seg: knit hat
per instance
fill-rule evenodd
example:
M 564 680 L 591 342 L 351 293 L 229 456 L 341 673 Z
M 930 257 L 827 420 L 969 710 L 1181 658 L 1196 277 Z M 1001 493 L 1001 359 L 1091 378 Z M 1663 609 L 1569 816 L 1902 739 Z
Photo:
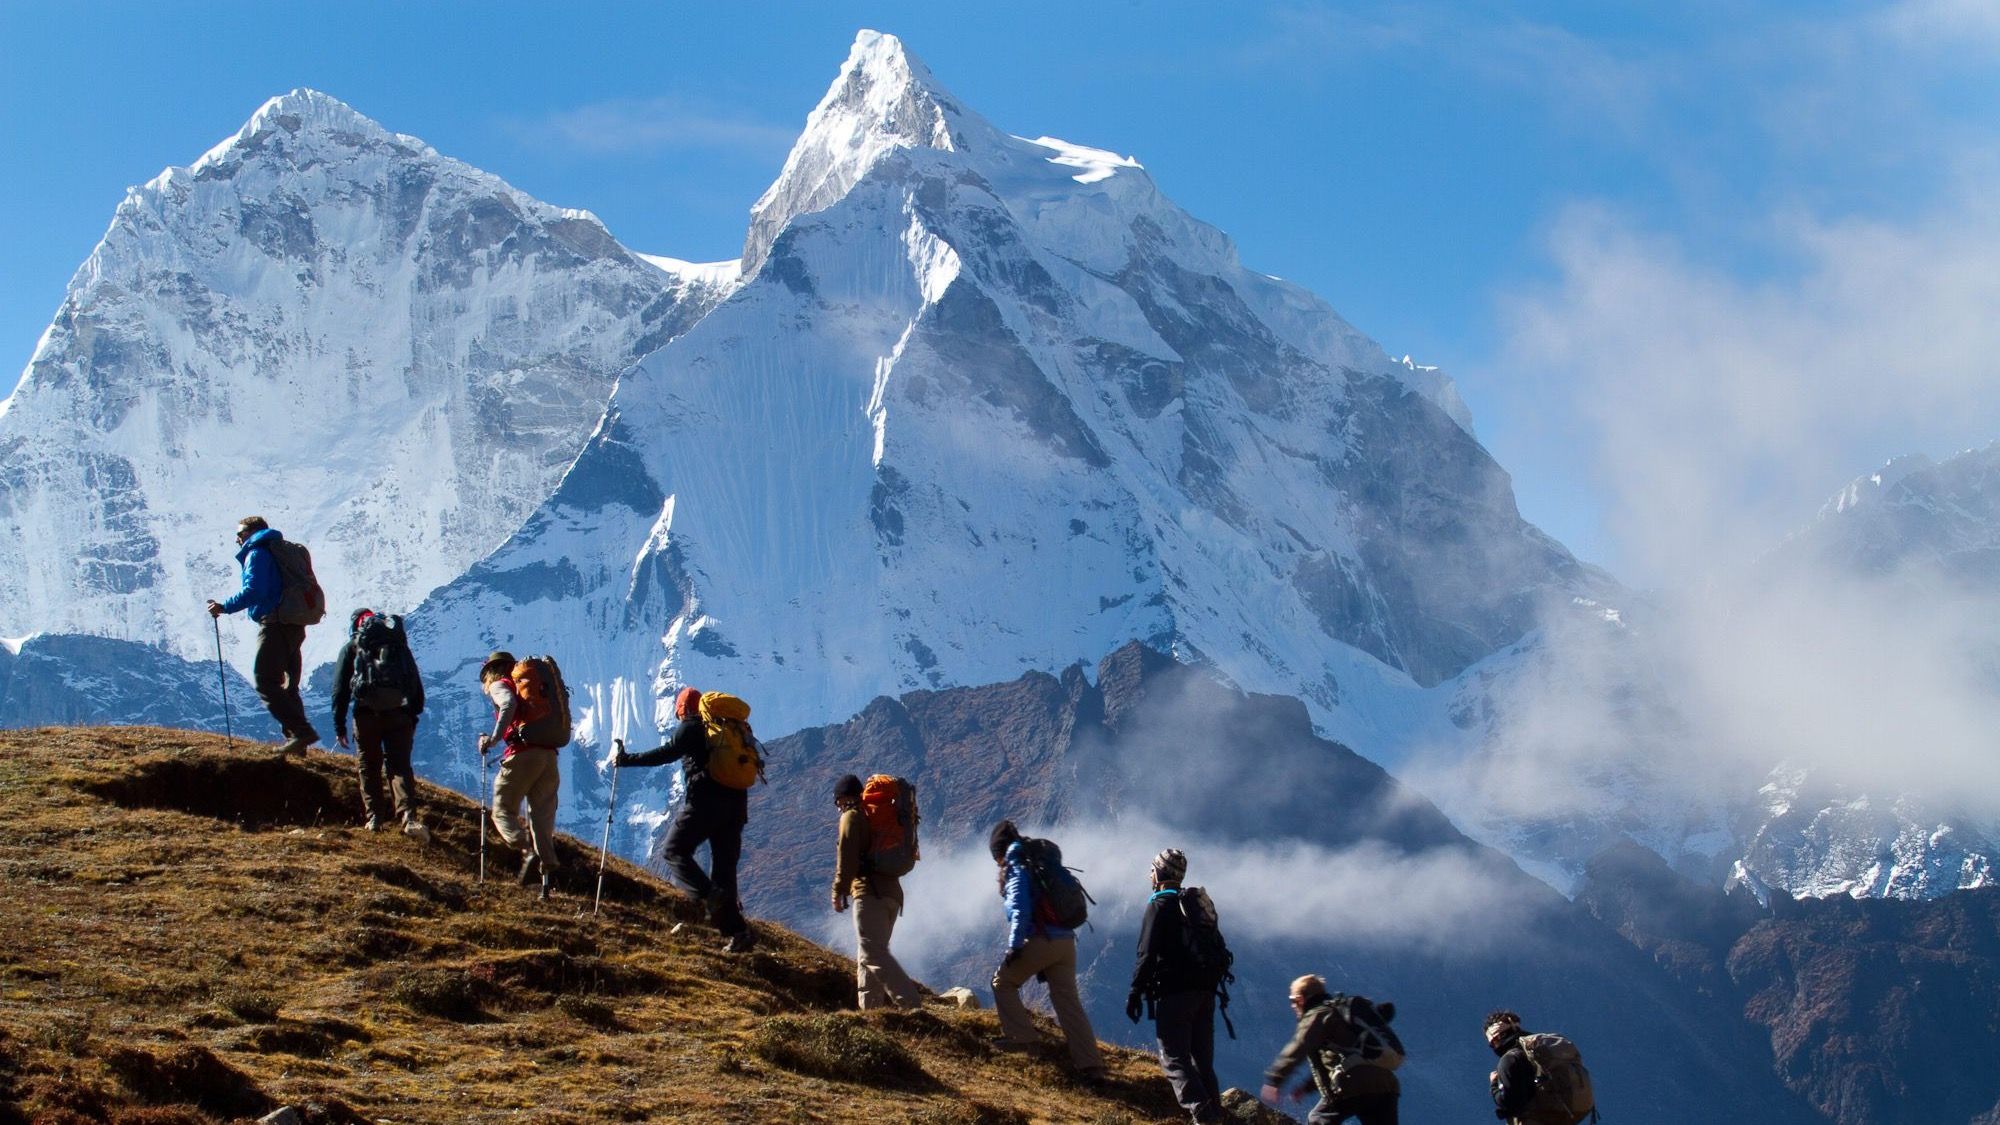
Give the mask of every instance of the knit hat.
M 1154 879 L 1163 884 L 1179 884 L 1185 876 L 1188 863 L 1185 853 L 1176 848 L 1167 848 L 1156 855 L 1152 861 L 1151 870 Z
M 854 799 L 859 799 L 864 789 L 861 780 L 855 774 L 847 774 L 836 781 L 834 788 L 835 800 Z
M 699 690 L 692 687 L 683 687 L 677 694 L 675 698 L 675 716 L 680 719 L 687 719 L 693 717 L 696 713 L 701 694 Z
M 375 612 L 372 608 L 362 607 L 353 611 L 350 620 L 350 631 L 354 632 L 359 630 L 368 618 L 375 616 Z
M 1002 820 L 993 829 L 989 837 L 989 850 L 996 863 L 1003 861 L 1007 851 L 1011 844 L 1021 839 L 1020 832 L 1011 820 Z

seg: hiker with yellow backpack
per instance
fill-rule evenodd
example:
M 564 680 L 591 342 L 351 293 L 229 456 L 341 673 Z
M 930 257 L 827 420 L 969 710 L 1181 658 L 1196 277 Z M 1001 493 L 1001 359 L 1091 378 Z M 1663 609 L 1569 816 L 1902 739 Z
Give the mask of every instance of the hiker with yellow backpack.
M 572 725 L 567 692 L 557 665 L 551 656 L 537 656 L 518 661 L 505 651 L 492 653 L 480 668 L 481 686 L 495 708 L 495 728 L 477 740 L 481 759 L 495 746 L 505 746 L 492 792 L 491 820 L 503 843 L 524 853 L 518 879 L 524 887 L 539 877 L 541 898 L 548 898 L 557 871 L 555 821 L 560 784 L 559 751 L 571 741 Z M 525 798 L 530 813 L 524 821 L 519 810 Z
M 890 951 L 890 940 L 904 901 L 900 878 L 912 870 L 919 857 L 917 832 L 919 823 L 915 787 L 904 779 L 887 775 L 872 775 L 865 784 L 856 775 L 848 774 L 835 783 L 835 804 L 841 811 L 831 905 L 836 913 L 852 910 L 856 937 L 857 1003 L 862 1010 L 884 1007 L 917 1008 L 922 1002 L 916 986 Z
M 647 767 L 679 761 L 683 764 L 684 798 L 664 840 L 665 863 L 677 882 L 702 902 L 710 922 L 726 937 L 725 952 L 748 952 L 757 942 L 742 911 L 738 895 L 737 873 L 748 806 L 748 792 L 763 776 L 760 748 L 749 725 L 750 705 L 736 696 L 684 687 L 675 698 L 675 716 L 680 722 L 664 746 L 637 754 L 617 753 L 613 764 L 618 767 Z M 703 872 L 694 854 L 705 842 L 710 848 L 710 871 Z

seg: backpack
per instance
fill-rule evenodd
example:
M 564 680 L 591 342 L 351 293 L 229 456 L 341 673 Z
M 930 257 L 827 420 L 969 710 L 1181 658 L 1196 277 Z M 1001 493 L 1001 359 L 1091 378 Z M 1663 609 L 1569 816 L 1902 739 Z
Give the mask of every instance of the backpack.
M 1219 915 L 1210 897 L 1202 887 L 1183 888 L 1175 897 L 1182 920 L 1180 930 L 1184 954 L 1199 976 L 1214 986 L 1233 982 L 1233 954 L 1228 948 L 1219 927 Z
M 1046 926 L 1074 930 L 1087 922 L 1088 906 L 1095 903 L 1073 871 L 1063 864 L 1059 846 L 1046 839 L 1024 838 L 1020 844 L 1036 891 L 1034 911 L 1036 921 Z
M 698 710 L 708 745 L 708 754 L 704 769 L 708 776 L 727 787 L 745 790 L 752 788 L 763 775 L 764 766 L 760 752 L 761 748 L 747 721 L 751 710 L 749 704 L 738 697 L 720 692 L 705 692 L 699 697 Z
M 1580 1122 L 1593 1114 L 1595 1107 L 1591 1078 L 1574 1043 L 1562 1035 L 1548 1033 L 1522 1035 L 1518 1044 L 1536 1071 L 1536 1103 L 1567 1114 L 1570 1123 Z
M 1356 1062 L 1393 1071 L 1401 1066 L 1406 1054 L 1400 1039 L 1389 1025 L 1394 1011 L 1393 1004 L 1379 1007 L 1366 997 L 1335 993 L 1331 1000 L 1335 1010 L 1355 1032 L 1358 1043 L 1342 1060 L 1349 1065 Z
M 393 710 L 407 705 L 414 690 L 418 672 L 399 616 L 377 614 L 370 617 L 355 636 L 353 665 L 349 684 L 356 708 L 374 711 Z
M 919 813 L 914 785 L 904 779 L 887 775 L 873 775 L 864 784 L 861 797 L 861 807 L 870 827 L 870 844 L 866 859 L 870 873 L 899 877 L 909 873 L 920 858 L 918 839 Z
M 572 720 L 568 693 L 557 663 L 551 655 L 529 657 L 517 662 L 509 675 L 517 698 L 512 737 L 519 742 L 536 748 L 559 749 L 568 745 L 572 738 Z
M 317 624 L 325 617 L 326 599 L 313 571 L 310 553 L 304 545 L 277 536 L 262 544 L 278 567 L 281 578 L 281 591 L 278 603 L 269 616 L 271 620 L 281 624 L 308 626 Z

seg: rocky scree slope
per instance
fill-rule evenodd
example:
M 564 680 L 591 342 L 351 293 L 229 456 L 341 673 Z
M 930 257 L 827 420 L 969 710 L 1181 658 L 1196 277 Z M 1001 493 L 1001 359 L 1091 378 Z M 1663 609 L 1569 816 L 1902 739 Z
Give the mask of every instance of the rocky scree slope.
M 322 753 L 281 761 L 266 744 L 225 750 L 220 736 L 149 728 L 47 729 L 0 732 L 0 867 L 8 887 L 8 939 L 0 960 L 0 1121 L 188 1125 L 258 1116 L 283 1103 L 303 1108 L 307 1121 L 683 1121 L 1154 1122 L 1175 1116 L 1155 1061 L 1137 1052 L 1111 1050 L 1112 1082 L 1083 1089 L 1054 1061 L 998 1055 L 985 1044 L 998 1030 L 990 1014 L 936 1006 L 905 1013 L 854 1013 L 852 963 L 764 922 L 756 954 L 725 956 L 687 898 L 627 864 L 613 862 L 601 916 L 588 914 L 593 850 L 565 837 L 560 848 L 570 881 L 545 904 L 504 876 L 476 886 L 477 811 L 463 799 L 424 785 L 433 843 L 361 832 L 351 758 Z

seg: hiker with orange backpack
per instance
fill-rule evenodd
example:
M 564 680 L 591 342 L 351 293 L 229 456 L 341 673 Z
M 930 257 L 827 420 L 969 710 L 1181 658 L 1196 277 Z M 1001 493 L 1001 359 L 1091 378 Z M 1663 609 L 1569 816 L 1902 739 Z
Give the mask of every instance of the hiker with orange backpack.
M 737 873 L 748 809 L 748 790 L 762 778 L 761 751 L 748 723 L 750 705 L 736 696 L 683 687 L 675 698 L 675 714 L 680 723 L 662 747 L 637 754 L 618 753 L 614 758 L 615 767 L 647 767 L 679 761 L 683 764 L 684 798 L 664 841 L 664 860 L 673 877 L 702 903 L 709 922 L 725 936 L 725 952 L 748 952 L 757 943 L 738 898 Z M 710 847 L 710 871 L 703 872 L 694 854 L 704 842 Z
M 257 693 L 286 736 L 279 755 L 302 754 L 321 737 L 309 720 L 299 691 L 302 680 L 302 650 L 307 626 L 318 623 L 325 614 L 325 597 L 313 574 L 309 552 L 301 545 L 287 541 L 261 517 L 254 515 L 240 519 L 235 536 L 242 576 L 239 591 L 221 603 L 210 599 L 205 605 L 212 618 L 246 610 L 259 629 L 253 664 L 253 680 Z
M 524 853 L 517 881 L 524 887 L 539 877 L 541 898 L 548 898 L 558 867 L 555 845 L 555 818 L 560 787 L 559 752 L 571 739 L 571 722 L 566 689 L 553 659 L 545 655 L 517 661 L 511 653 L 495 651 L 480 669 L 481 688 L 495 707 L 494 730 L 478 738 L 481 758 L 495 746 L 504 746 L 500 769 L 493 784 L 491 820 L 503 843 Z M 525 821 L 519 813 L 524 798 L 530 812 Z
M 917 988 L 889 950 L 894 925 L 905 903 L 899 877 L 911 871 L 918 858 L 915 787 L 904 779 L 885 775 L 871 776 L 865 786 L 857 775 L 847 774 L 835 783 L 834 798 L 840 813 L 836 866 L 830 902 L 835 913 L 846 912 L 852 904 L 856 941 L 857 1006 L 863 1010 L 882 1007 L 918 1008 L 922 1000 Z

